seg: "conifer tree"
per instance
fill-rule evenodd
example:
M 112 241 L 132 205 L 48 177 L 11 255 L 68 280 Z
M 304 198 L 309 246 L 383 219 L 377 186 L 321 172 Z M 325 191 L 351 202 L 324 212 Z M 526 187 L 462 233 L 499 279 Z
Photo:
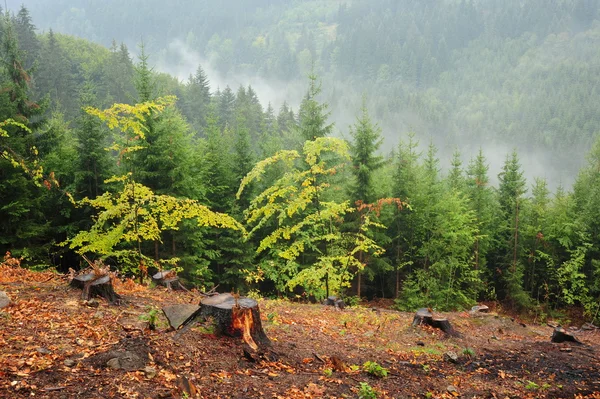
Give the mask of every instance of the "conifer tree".
M 477 156 L 471 160 L 467 168 L 466 187 L 466 192 L 469 199 L 470 209 L 473 210 L 479 233 L 476 238 L 473 249 L 473 265 L 475 269 L 483 272 L 485 277 L 486 281 L 493 281 L 492 273 L 487 267 L 487 258 L 495 233 L 494 227 L 496 222 L 494 215 L 497 208 L 497 204 L 494 191 L 490 185 L 488 176 L 489 168 L 487 164 L 482 150 L 480 149 Z
M 102 125 L 100 120 L 84 111 L 86 107 L 98 106 L 94 85 L 88 81 L 83 86 L 80 95 L 80 103 L 82 110 L 77 122 L 75 151 L 76 160 L 75 183 L 74 181 L 76 197 L 81 198 L 86 197 L 92 199 L 102 194 L 105 190 L 104 181 L 113 175 L 113 162 L 107 149 L 110 143 L 109 133 Z
M 329 136 L 333 129 L 333 124 L 328 124 L 327 120 L 329 116 L 328 107 L 327 103 L 320 103 L 317 98 L 321 91 L 321 86 L 316 75 L 312 72 L 309 76 L 309 88 L 300 106 L 298 117 L 298 125 L 297 130 L 303 141 L 310 140 L 314 140 L 318 138 Z
M 381 130 L 378 126 L 373 124 L 369 115 L 366 105 L 366 100 L 364 97 L 361 114 L 357 119 L 354 126 L 350 128 L 350 134 L 352 138 L 350 149 L 353 179 L 349 186 L 349 196 L 351 204 L 356 204 L 357 213 L 349 216 L 350 225 L 346 228 L 359 229 L 364 217 L 363 212 L 369 209 L 360 205 L 374 204 L 376 200 L 373 175 L 383 164 L 383 158 L 375 154 L 382 143 Z M 359 261 L 365 265 L 365 269 L 370 272 L 372 278 L 377 272 L 382 273 L 387 269 L 389 270 L 389 265 L 378 258 L 374 262 L 370 262 L 367 254 L 361 252 L 357 254 Z M 361 298 L 362 271 L 357 273 L 357 295 Z M 382 234 L 377 241 L 384 245 Z M 379 267 L 377 271 L 373 268 L 375 262 Z M 372 216 L 375 220 L 378 218 Z
M 211 100 L 209 81 L 207 76 L 201 65 L 199 65 L 194 75 L 190 75 L 184 91 L 184 95 L 181 106 L 183 114 L 199 133 L 206 125 L 206 121 L 209 107 Z
M 507 156 L 499 177 L 498 200 L 502 219 L 500 223 L 500 230 L 497 235 L 497 243 L 493 261 L 497 272 L 496 279 L 496 287 L 501 299 L 507 300 L 510 304 L 519 309 L 524 309 L 530 306 L 530 298 L 523 288 L 523 266 L 520 260 L 520 252 L 521 246 L 520 237 L 521 229 L 520 222 L 526 188 L 526 183 L 516 150 Z
M 35 31 L 35 26 L 34 26 L 28 9 L 23 4 L 18 13 L 13 20 L 16 34 L 18 39 L 19 47 L 23 52 L 23 65 L 26 70 L 33 67 L 40 54 L 41 45 Z
M 22 255 L 28 258 L 43 259 L 44 248 L 35 246 L 47 232 L 48 225 L 43 214 L 42 197 L 40 193 L 40 169 L 33 170 L 20 166 L 30 163 L 37 163 L 36 139 L 34 133 L 40 129 L 44 122 L 42 115 L 45 111 L 46 103 L 38 104 L 31 100 L 31 82 L 29 71 L 24 68 L 13 24 L 9 17 L 6 15 L 2 17 L 3 31 L 0 43 L 0 60 L 2 69 L 0 97 L 0 121 L 10 120 L 15 122 L 3 127 L 3 134 L 0 134 L 0 204 L 4 204 L 0 208 L 0 249 L 3 253 L 9 250 L 16 256 Z M 29 177 L 24 169 L 36 175 Z

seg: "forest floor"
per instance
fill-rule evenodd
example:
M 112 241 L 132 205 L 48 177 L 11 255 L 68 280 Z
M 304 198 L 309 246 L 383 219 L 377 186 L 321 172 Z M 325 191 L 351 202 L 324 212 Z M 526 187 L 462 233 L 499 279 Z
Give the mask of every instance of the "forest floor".
M 101 299 L 95 308 L 80 300 L 81 291 L 69 287 L 66 279 L 48 272 L 39 273 L 17 268 L 0 267 L 0 291 L 5 291 L 13 303 L 0 311 L 0 398 L 185 398 L 195 389 L 199 398 L 373 398 L 366 384 L 381 398 L 600 398 L 600 330 L 578 331 L 572 333 L 585 344 L 551 343 L 552 328 L 546 325 L 527 325 L 508 316 L 495 314 L 472 316 L 467 313 L 443 313 L 463 337 L 447 337 L 440 331 L 427 327 L 411 327 L 413 314 L 393 311 L 380 304 L 341 310 L 323 305 L 302 304 L 281 300 L 259 300 L 264 330 L 272 341 L 277 360 L 253 362 L 244 357 L 241 339 L 215 336 L 210 325 L 201 323 L 177 336 L 169 327 L 159 308 L 169 304 L 198 303 L 200 296 L 192 292 L 170 292 L 163 288 L 149 288 L 130 282 L 115 282 L 115 290 L 124 297 L 120 305 L 110 305 Z M 107 351 L 124 349 L 140 355 L 144 362 L 137 370 L 127 371 L 106 367 Z M 376 362 L 389 371 L 387 377 L 377 378 L 361 369 L 366 361 Z M 143 318 L 158 313 L 158 328 L 151 332 Z M 453 363 L 443 356 L 448 352 L 455 352 L 459 358 Z

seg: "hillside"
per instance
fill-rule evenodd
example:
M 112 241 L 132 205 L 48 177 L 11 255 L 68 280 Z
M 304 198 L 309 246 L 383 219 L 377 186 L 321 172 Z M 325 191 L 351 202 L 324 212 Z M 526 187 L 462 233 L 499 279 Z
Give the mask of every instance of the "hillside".
M 277 358 L 252 363 L 243 356 L 241 339 L 214 336 L 210 322 L 202 323 L 178 336 L 167 327 L 163 314 L 158 311 L 158 330 L 150 331 L 144 317 L 168 304 L 199 302 L 198 292 L 179 293 L 138 285 L 130 281 L 116 281 L 116 291 L 124 297 L 120 305 L 110 305 L 103 301 L 87 304 L 80 300 L 80 290 L 68 288 L 66 277 L 49 272 L 39 273 L 4 265 L 0 269 L 0 290 L 5 290 L 13 303 L 0 311 L 0 396 L 7 398 L 173 398 L 194 397 L 181 388 L 184 376 L 203 398 L 407 398 L 499 397 L 522 398 L 596 398 L 600 385 L 598 346 L 600 339 L 599 330 L 574 332 L 584 345 L 549 343 L 552 328 L 545 325 L 524 323 L 501 314 L 471 316 L 467 313 L 444 313 L 464 337 L 445 337 L 441 331 L 426 327 L 411 327 L 412 313 L 392 312 L 382 303 L 370 303 L 368 307 L 357 306 L 344 309 L 276 300 L 261 300 L 262 321 Z M 107 367 L 107 351 L 124 350 L 146 359 L 130 371 Z M 360 369 L 368 361 L 377 363 L 389 371 L 387 377 L 377 378 Z M 459 355 L 455 363 L 444 359 L 449 350 Z M 368 396 L 367 386 L 375 390 Z
M 168 6 L 159 1 L 119 3 L 115 2 L 27 0 L 23 3 L 30 8 L 35 23 L 45 32 L 49 29 L 82 37 L 110 46 L 113 40 L 126 43 L 132 52 L 143 39 L 153 64 L 185 80 L 201 62 L 209 74 L 213 89 L 252 83 L 264 105 L 270 101 L 277 107 L 285 100 L 296 105 L 302 94 L 298 89 L 313 65 L 324 81 L 324 99 L 332 105 L 333 117 L 341 135 L 352 121 L 362 95 L 366 95 L 390 145 L 395 145 L 407 131 L 414 130 L 424 145 L 431 140 L 440 148 L 442 159 L 449 160 L 455 147 L 459 147 L 465 161 L 475 156 L 481 146 L 491 163 L 494 174 L 498 172 L 505 154 L 516 148 L 522 157 L 528 178 L 546 177 L 553 188 L 570 185 L 582 164 L 582 155 L 597 137 L 600 114 L 594 105 L 600 101 L 598 87 L 599 3 L 591 0 L 563 0 L 551 2 L 536 0 L 449 1 L 445 2 L 369 0 L 253 1 L 230 0 L 223 4 L 179 1 Z M 16 11 L 21 4 L 21 0 L 8 2 L 9 9 Z

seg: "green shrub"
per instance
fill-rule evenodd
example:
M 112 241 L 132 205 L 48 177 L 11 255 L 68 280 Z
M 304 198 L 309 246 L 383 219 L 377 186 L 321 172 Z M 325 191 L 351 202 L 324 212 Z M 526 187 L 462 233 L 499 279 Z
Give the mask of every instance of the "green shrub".
M 377 363 L 372 361 L 368 361 L 363 364 L 363 371 L 364 371 L 369 374 L 375 376 L 379 378 L 383 378 L 387 376 L 388 374 L 388 370 Z

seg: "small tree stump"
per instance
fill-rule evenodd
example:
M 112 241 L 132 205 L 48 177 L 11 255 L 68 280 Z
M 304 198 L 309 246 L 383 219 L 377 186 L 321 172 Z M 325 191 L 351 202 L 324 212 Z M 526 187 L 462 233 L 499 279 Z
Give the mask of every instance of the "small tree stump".
M 264 332 L 261 322 L 258 302 L 252 299 L 243 297 L 238 298 L 231 294 L 226 293 L 206 298 L 201 301 L 200 306 L 200 316 L 205 318 L 212 317 L 216 325 L 216 332 L 225 335 L 235 337 L 242 337 L 244 342 L 254 351 L 270 346 L 271 342 Z
M 166 287 L 171 290 L 186 290 L 179 280 L 179 279 L 175 271 L 171 270 L 159 272 L 152 276 L 152 281 L 156 283 L 157 285 L 161 285 Z
M 489 313 L 489 307 L 485 305 L 477 305 L 472 307 L 469 313 L 471 314 L 469 315 L 479 315 L 483 313 Z
M 98 296 L 106 299 L 110 303 L 115 303 L 121 298 L 113 289 L 111 277 L 109 274 L 105 274 L 97 276 L 94 272 L 86 274 L 76 276 L 71 280 L 70 285 L 76 288 L 82 289 L 82 299 L 89 300 L 93 297 Z
M 0 309 L 1 309 L 8 306 L 11 302 L 10 298 L 8 296 L 4 291 L 0 291 Z
M 344 309 L 346 305 L 345 306 L 345 302 L 341 299 L 340 299 L 335 296 L 330 296 L 322 303 L 325 305 L 329 306 L 333 306 L 340 309 Z
M 441 330 L 448 335 L 458 337 L 462 335 L 454 329 L 450 323 L 446 318 L 438 317 L 434 317 L 434 316 L 430 309 L 424 308 L 420 308 L 416 313 L 413 319 L 412 326 L 422 325 L 424 324 Z
M 567 332 L 564 328 L 560 327 L 556 327 L 553 333 L 551 338 L 551 342 L 556 343 L 568 342 L 572 342 L 576 344 L 582 345 L 584 344 L 571 334 Z

